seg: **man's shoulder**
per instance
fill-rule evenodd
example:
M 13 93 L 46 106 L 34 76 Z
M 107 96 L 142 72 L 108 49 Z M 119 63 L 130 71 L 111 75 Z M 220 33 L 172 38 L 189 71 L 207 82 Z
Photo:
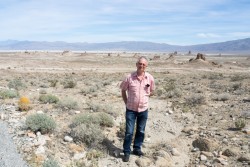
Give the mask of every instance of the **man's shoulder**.
M 145 71 L 145 76 L 146 76 L 150 78 L 154 79 L 154 78 L 150 73 L 146 72 Z

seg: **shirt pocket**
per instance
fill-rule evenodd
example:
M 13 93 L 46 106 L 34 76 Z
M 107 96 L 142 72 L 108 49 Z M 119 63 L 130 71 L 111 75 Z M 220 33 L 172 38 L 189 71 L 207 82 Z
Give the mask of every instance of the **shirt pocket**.
M 150 84 L 146 82 L 144 88 L 146 94 L 149 95 L 150 93 Z

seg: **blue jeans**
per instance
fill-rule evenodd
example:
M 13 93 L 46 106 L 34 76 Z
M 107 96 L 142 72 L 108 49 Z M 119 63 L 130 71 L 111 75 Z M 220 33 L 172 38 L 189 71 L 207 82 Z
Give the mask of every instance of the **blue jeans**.
M 126 110 L 126 129 L 124 141 L 123 146 L 123 150 L 124 154 L 130 154 L 131 150 L 130 148 L 132 141 L 134 130 L 135 124 L 136 122 L 136 132 L 134 140 L 133 149 L 136 150 L 141 150 L 141 146 L 144 140 L 145 133 L 145 129 L 148 116 L 148 110 L 146 110 L 143 112 L 137 112 L 127 109 Z

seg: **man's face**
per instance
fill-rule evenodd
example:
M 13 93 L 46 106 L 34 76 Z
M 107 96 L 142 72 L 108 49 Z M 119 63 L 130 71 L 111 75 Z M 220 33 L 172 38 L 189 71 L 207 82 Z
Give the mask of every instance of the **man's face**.
M 138 71 L 144 72 L 148 64 L 146 60 L 144 59 L 140 59 L 140 61 L 136 63 L 137 68 L 137 72 Z

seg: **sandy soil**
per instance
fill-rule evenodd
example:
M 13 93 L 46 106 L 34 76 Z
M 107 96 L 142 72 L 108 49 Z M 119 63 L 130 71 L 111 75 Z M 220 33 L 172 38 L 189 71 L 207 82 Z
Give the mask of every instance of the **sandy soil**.
M 124 106 L 120 95 L 119 84 L 124 75 L 135 70 L 135 63 L 139 55 L 145 55 L 150 59 L 148 70 L 155 77 L 157 89 L 155 94 L 150 100 L 150 112 L 146 132 L 146 137 L 143 149 L 149 162 L 147 166 L 157 166 L 160 162 L 155 154 L 160 150 L 165 150 L 170 155 L 171 164 L 176 167 L 202 165 L 208 163 L 217 165 L 221 163 L 210 160 L 204 161 L 200 160 L 201 153 L 192 153 L 192 142 L 199 137 L 216 139 L 223 147 L 217 148 L 217 152 L 222 151 L 229 146 L 235 147 L 242 145 L 249 148 L 249 134 L 239 131 L 231 131 L 227 129 L 234 128 L 234 122 L 240 118 L 240 114 L 244 111 L 248 112 L 250 105 L 242 100 L 250 98 L 250 58 L 246 56 L 206 56 L 206 60 L 188 61 L 196 55 L 176 55 L 170 59 L 167 53 L 150 53 L 146 54 L 136 53 L 77 53 L 69 52 L 64 54 L 60 52 L 9 52 L 0 54 L 1 89 L 7 89 L 10 81 L 18 77 L 27 86 L 19 91 L 20 96 L 26 96 L 30 98 L 32 103 L 32 109 L 16 119 L 21 122 L 25 122 L 26 116 L 41 111 L 53 117 L 56 121 L 58 126 L 53 135 L 47 135 L 51 139 L 45 146 L 45 151 L 42 155 L 34 154 L 38 146 L 31 146 L 27 151 L 23 145 L 22 139 L 28 136 L 29 130 L 14 126 L 10 126 L 14 134 L 18 134 L 18 130 L 22 131 L 22 135 L 16 135 L 15 139 L 25 160 L 32 166 L 40 166 L 47 158 L 52 156 L 62 166 L 77 166 L 75 161 L 84 161 L 86 166 L 124 166 L 138 166 L 138 157 L 132 155 L 129 163 L 124 163 L 121 158 L 122 138 L 117 135 L 124 120 Z M 75 155 L 81 153 L 85 155 L 89 151 L 84 144 L 74 143 L 85 151 L 80 152 L 69 150 L 71 144 L 63 141 L 64 136 L 70 132 L 69 124 L 74 116 L 80 113 L 91 112 L 90 104 L 112 106 L 111 114 L 116 124 L 111 128 L 104 128 L 103 132 L 112 144 L 101 158 L 86 160 L 86 156 L 81 159 L 74 159 Z M 68 96 L 78 102 L 79 108 L 70 110 L 57 108 L 52 104 L 43 104 L 38 100 L 42 90 L 57 96 L 60 100 Z M 199 94 L 205 98 L 205 102 L 196 105 L 188 104 L 187 98 Z M 64 89 L 62 82 L 68 77 L 73 78 L 77 83 L 76 88 Z M 12 99 L 0 99 L 2 104 L 18 107 L 18 98 Z M 245 166 L 235 158 L 227 159 L 228 164 Z M 214 100 L 214 96 L 219 95 L 227 92 L 227 100 Z M 97 85 L 97 90 L 93 92 L 82 93 L 84 89 Z M 183 133 L 183 129 L 189 127 L 198 128 L 190 134 Z M 55 87 L 50 86 L 51 80 L 59 80 Z M 243 79 L 232 81 L 233 76 L 243 76 Z M 214 133 L 214 130 L 222 136 L 210 136 L 208 132 Z M 12 117 L 10 113 L 4 120 L 8 122 Z M 249 154 L 247 149 L 238 151 Z M 241 142 L 233 142 L 233 136 Z M 246 119 L 246 126 L 249 126 L 249 119 Z M 179 153 L 173 154 L 173 147 Z M 223 142 L 226 135 L 227 143 Z M 14 113 L 21 112 L 16 109 Z M 164 149 L 162 145 L 169 146 Z M 237 89 L 231 90 L 238 85 Z M 172 81 L 173 85 L 168 85 Z M 173 95 L 168 94 L 172 91 Z

